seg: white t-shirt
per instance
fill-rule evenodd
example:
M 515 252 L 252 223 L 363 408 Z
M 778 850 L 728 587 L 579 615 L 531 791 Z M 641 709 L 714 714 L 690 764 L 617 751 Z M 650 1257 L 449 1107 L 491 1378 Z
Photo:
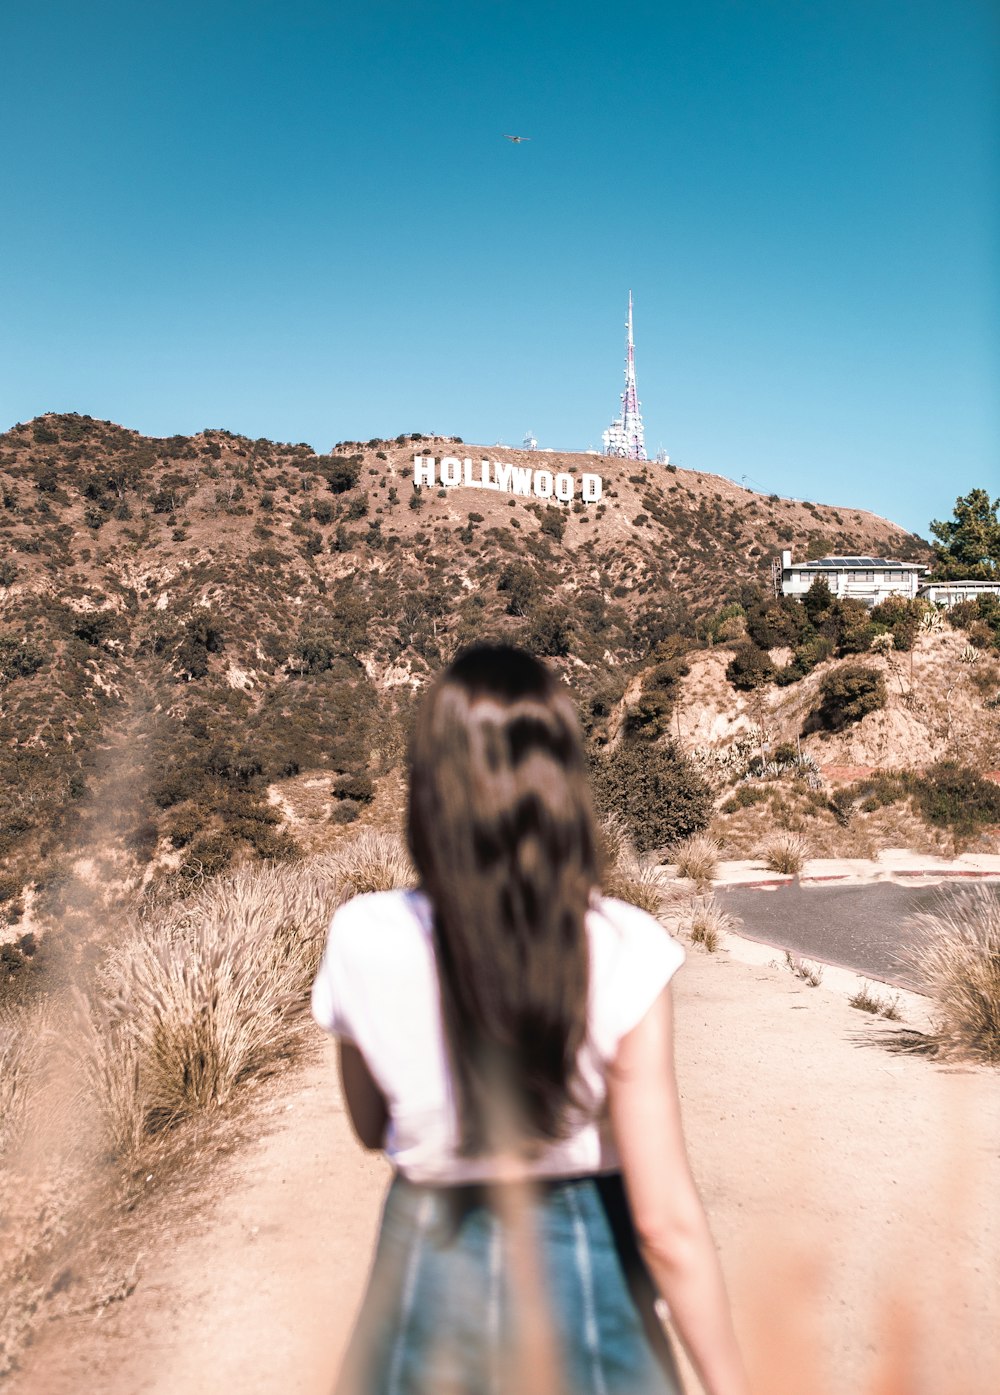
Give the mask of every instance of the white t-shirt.
M 441 1018 L 430 905 L 422 892 L 398 891 L 359 896 L 340 907 L 332 919 L 324 955 L 312 991 L 312 1012 L 321 1028 L 358 1047 L 387 1102 L 390 1119 L 384 1151 L 399 1171 L 413 1182 L 441 1184 L 488 1181 L 496 1174 L 490 1159 L 459 1157 L 457 1119 Z M 607 897 L 596 899 L 585 917 L 591 955 L 587 1037 L 578 1057 L 579 1074 L 588 1107 L 572 1136 L 548 1145 L 526 1169 L 534 1176 L 570 1176 L 617 1170 L 619 1163 L 607 1116 L 606 1074 L 622 1037 L 642 1019 L 684 959 L 684 952 L 655 919 L 632 905 Z

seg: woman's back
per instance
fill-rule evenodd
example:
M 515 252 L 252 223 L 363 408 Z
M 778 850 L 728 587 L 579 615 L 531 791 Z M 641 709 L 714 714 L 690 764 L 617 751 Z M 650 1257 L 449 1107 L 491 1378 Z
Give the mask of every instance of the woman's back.
M 337 911 L 313 991 L 313 1011 L 320 1026 L 357 1046 L 385 1099 L 390 1119 L 385 1151 L 402 1175 L 415 1182 L 452 1184 L 495 1179 L 498 1170 L 490 1157 L 461 1157 L 455 1094 L 443 1024 L 430 903 L 420 892 L 390 892 L 358 897 Z M 596 897 L 586 916 L 590 982 L 586 1036 L 578 1054 L 578 1097 L 568 1137 L 548 1141 L 522 1166 L 529 1176 L 569 1176 L 616 1170 L 618 1159 L 607 1118 L 607 1069 L 623 1036 L 641 1019 L 683 960 L 683 950 L 650 915 L 621 901 Z

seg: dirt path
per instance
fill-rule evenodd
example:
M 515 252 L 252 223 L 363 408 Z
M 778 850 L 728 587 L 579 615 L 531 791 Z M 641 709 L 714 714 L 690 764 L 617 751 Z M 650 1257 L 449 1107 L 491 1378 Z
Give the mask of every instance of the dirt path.
M 760 1386 L 771 1395 L 861 1395 L 887 1349 L 888 1294 L 912 1313 L 921 1380 L 907 1388 L 935 1395 L 985 1395 L 1000 1388 L 995 1349 L 1000 1320 L 1000 1083 L 996 1071 L 943 1068 L 920 1056 L 892 1054 L 877 1039 L 891 1027 L 850 1008 L 841 993 L 809 987 L 783 969 L 694 952 L 677 982 L 679 1062 L 691 1152 L 734 1293 L 739 1322 L 769 1377 Z M 246 1395 L 328 1395 L 362 1286 L 388 1169 L 354 1146 L 339 1100 L 332 1050 L 328 1048 L 262 1109 L 258 1138 L 219 1168 L 216 1198 L 166 1242 L 157 1236 L 140 1260 L 135 1293 L 100 1317 L 61 1322 L 43 1335 L 24 1370 L 9 1382 L 10 1395 L 66 1395 L 95 1387 L 107 1395 L 211 1395 L 226 1389 Z

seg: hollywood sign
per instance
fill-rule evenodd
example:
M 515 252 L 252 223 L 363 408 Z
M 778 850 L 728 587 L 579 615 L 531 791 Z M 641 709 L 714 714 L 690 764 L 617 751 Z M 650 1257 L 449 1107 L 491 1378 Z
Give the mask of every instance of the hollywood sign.
M 468 488 L 483 489 L 566 503 L 572 502 L 577 491 L 577 483 L 572 474 L 517 466 L 498 461 L 480 460 L 478 472 L 474 472 L 471 458 L 443 457 L 438 464 L 432 456 L 414 455 L 414 487 L 439 485 L 448 488 L 462 486 Z M 579 482 L 579 496 L 583 503 L 600 503 L 603 491 L 602 476 L 594 473 L 582 473 Z

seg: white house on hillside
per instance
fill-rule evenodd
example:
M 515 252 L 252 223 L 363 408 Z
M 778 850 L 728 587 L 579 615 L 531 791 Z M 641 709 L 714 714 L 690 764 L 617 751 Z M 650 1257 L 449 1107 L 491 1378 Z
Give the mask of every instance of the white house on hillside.
M 950 608 L 962 602 L 975 599 L 984 594 L 994 595 L 1000 597 L 1000 581 L 978 580 L 955 580 L 947 581 L 930 582 L 920 587 L 919 596 L 940 607 Z
M 923 576 L 930 570 L 923 565 L 867 556 L 830 556 L 792 565 L 790 550 L 783 550 L 781 556 L 781 590 L 782 594 L 802 598 L 817 579 L 824 580 L 833 595 L 839 598 L 852 597 L 872 606 L 891 596 L 901 596 L 912 599 L 917 596 Z

